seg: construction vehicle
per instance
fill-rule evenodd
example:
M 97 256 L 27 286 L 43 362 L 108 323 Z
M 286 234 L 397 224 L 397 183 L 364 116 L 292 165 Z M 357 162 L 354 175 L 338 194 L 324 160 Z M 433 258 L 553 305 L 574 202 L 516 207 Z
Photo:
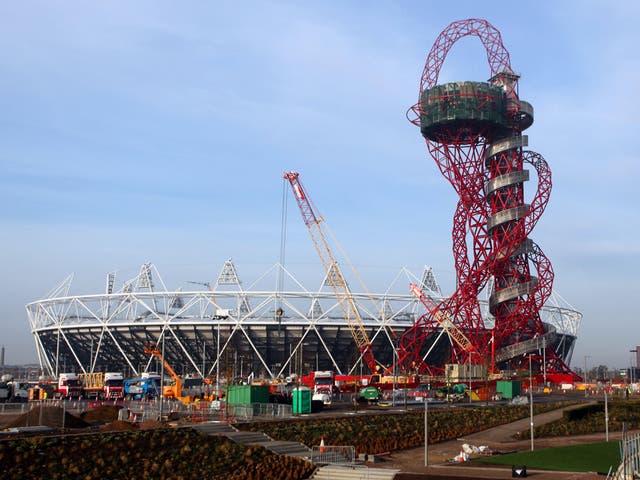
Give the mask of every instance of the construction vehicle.
M 8 402 L 11 394 L 9 385 L 5 382 L 4 381 L 0 381 L 0 402 Z
M 335 375 L 333 371 L 313 371 L 313 377 L 312 400 L 322 401 L 324 405 L 331 405 L 333 399 L 337 391 L 337 388 L 335 384 Z
M 380 393 L 379 389 L 373 386 L 369 386 L 362 388 L 359 392 L 358 397 L 358 401 L 370 403 L 377 403 L 380 398 Z
M 34 385 L 24 384 L 29 387 L 26 391 L 26 396 L 23 401 L 39 401 L 48 399 L 53 398 L 57 395 L 55 386 L 50 383 L 44 383 L 40 382 Z
M 124 394 L 126 399 L 131 400 L 151 400 L 159 396 L 161 391 L 158 378 L 154 376 L 150 376 L 152 377 L 128 379 L 124 381 Z
M 285 172 L 284 177 L 290 184 L 301 213 L 302 217 L 326 272 L 326 278 L 325 283 L 332 287 L 357 347 L 366 365 L 372 373 L 376 373 L 379 369 L 371 348 L 371 342 L 366 331 L 360 314 L 347 283 L 333 254 L 322 228 L 321 224 L 324 220 L 317 212 L 310 198 L 299 179 L 299 172 Z
M 82 373 L 78 375 L 83 387 L 83 397 L 90 399 L 122 399 L 124 396 L 124 390 L 123 385 L 124 379 L 122 373 L 118 372 L 95 372 L 93 373 Z
M 179 400 L 183 403 L 188 404 L 192 402 L 199 397 L 202 390 L 202 380 L 198 378 L 197 381 L 200 385 L 200 390 L 197 394 L 193 394 L 192 386 L 192 382 L 187 382 L 189 388 L 183 390 L 185 383 L 182 378 L 178 375 L 164 358 L 158 348 L 151 345 L 147 344 L 144 349 L 145 354 L 152 355 L 162 362 L 166 371 L 167 371 L 173 380 L 173 385 L 169 385 L 163 386 L 162 396 Z
M 59 376 L 57 389 L 54 392 L 54 397 L 59 398 L 69 399 L 71 398 L 80 399 L 82 396 L 83 389 L 81 381 L 76 373 L 61 373 Z
M 29 382 L 24 381 L 15 380 L 12 374 L 5 374 L 0 377 L 0 402 L 24 402 L 28 401 L 28 396 Z

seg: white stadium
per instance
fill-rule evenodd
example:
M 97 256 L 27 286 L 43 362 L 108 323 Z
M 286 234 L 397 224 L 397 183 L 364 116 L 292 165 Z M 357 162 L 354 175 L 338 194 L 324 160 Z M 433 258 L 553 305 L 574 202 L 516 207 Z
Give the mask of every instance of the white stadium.
M 321 288 L 308 289 L 280 264 L 275 265 L 244 289 L 232 261 L 228 259 L 214 283 L 196 285 L 188 281 L 189 288 L 168 290 L 154 264 L 144 264 L 136 276 L 118 284 L 115 274 L 108 274 L 105 291 L 91 294 L 71 295 L 72 275 L 45 298 L 25 305 L 42 372 L 55 378 L 61 372 L 121 371 L 129 377 L 161 369 L 154 357 L 144 353 L 144 345 L 151 344 L 164 348 L 165 358 L 178 374 L 235 378 L 259 377 L 271 379 L 314 370 L 333 370 L 341 374 L 368 374 L 334 291 L 327 287 L 327 279 L 317 281 Z M 409 282 L 416 283 L 437 302 L 443 297 L 432 270 L 426 267 L 419 277 L 402 268 L 383 293 L 351 293 L 359 312 L 376 360 L 383 365 L 391 365 L 399 337 L 424 313 L 424 308 L 408 291 Z M 582 315 L 555 294 L 540 312 L 543 321 L 555 326 L 557 333 L 554 350 L 569 365 Z M 437 332 L 429 340 L 421 353 L 428 363 L 449 354 L 450 338 Z M 486 302 L 482 302 L 487 329 L 492 326 Z M 288 287 L 275 290 L 259 289 L 263 285 L 284 285 Z

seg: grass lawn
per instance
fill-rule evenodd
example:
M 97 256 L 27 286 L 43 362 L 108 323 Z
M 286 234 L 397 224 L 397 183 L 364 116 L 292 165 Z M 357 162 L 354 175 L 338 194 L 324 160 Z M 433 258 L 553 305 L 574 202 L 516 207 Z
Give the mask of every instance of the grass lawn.
M 479 462 L 492 464 L 511 465 L 525 465 L 529 468 L 564 471 L 608 473 L 610 466 L 615 470 L 620 463 L 620 457 L 619 442 L 615 441 L 544 449 L 533 451 L 521 452 L 491 457 L 484 457 L 473 460 Z

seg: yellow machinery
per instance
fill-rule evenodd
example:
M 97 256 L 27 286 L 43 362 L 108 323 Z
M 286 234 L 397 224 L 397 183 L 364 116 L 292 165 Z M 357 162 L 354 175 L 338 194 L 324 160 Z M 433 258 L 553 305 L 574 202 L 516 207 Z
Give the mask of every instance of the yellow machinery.
M 168 398 L 174 398 L 186 404 L 193 402 L 194 398 L 193 396 L 182 396 L 182 391 L 183 381 L 163 357 L 158 348 L 148 344 L 144 347 L 144 353 L 155 356 L 157 358 L 163 363 L 165 369 L 173 379 L 174 385 L 162 386 L 164 396 Z

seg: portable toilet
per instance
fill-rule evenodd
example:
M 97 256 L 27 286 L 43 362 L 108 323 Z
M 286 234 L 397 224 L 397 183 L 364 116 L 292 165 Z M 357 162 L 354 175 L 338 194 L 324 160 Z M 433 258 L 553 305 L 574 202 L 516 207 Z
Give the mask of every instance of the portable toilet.
M 294 388 L 292 394 L 292 414 L 304 414 L 311 413 L 312 396 L 311 389 L 303 386 Z

